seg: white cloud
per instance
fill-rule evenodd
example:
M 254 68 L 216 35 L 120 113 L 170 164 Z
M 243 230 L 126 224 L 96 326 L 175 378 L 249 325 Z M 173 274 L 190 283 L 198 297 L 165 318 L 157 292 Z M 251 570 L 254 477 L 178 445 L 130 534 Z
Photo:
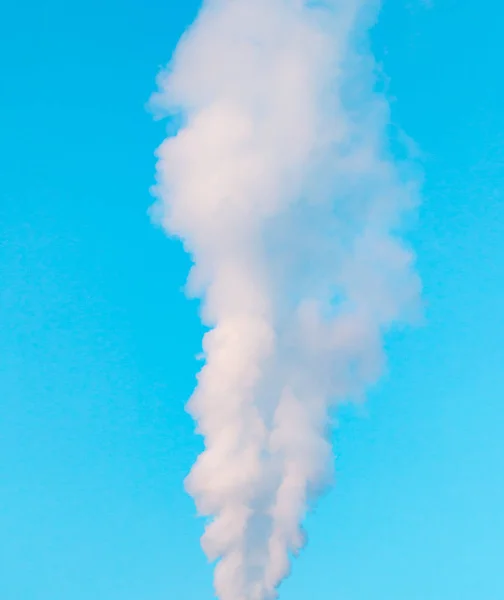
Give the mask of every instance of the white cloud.
M 278 585 L 289 571 L 289 557 L 304 544 L 300 525 L 310 499 L 330 476 L 332 461 L 326 434 L 330 405 L 359 395 L 379 376 L 383 362 L 381 336 L 388 327 L 407 316 L 418 295 L 419 283 L 411 267 L 412 258 L 396 235 L 403 213 L 415 205 L 415 184 L 404 182 L 401 169 L 385 152 L 388 103 L 372 91 L 372 60 L 366 51 L 365 31 L 376 4 L 362 1 L 306 2 L 302 0 L 216 0 L 206 2 L 195 24 L 181 40 L 170 67 L 160 75 L 155 102 L 169 110 L 181 110 L 186 120 L 177 135 L 166 139 L 158 150 L 157 191 L 162 222 L 168 232 L 181 238 L 195 262 L 190 285 L 203 299 L 203 321 L 212 328 L 204 339 L 205 362 L 189 407 L 207 444 L 186 482 L 200 513 L 212 518 L 203 538 L 203 548 L 216 565 L 215 586 L 220 600 L 267 600 L 275 597 Z

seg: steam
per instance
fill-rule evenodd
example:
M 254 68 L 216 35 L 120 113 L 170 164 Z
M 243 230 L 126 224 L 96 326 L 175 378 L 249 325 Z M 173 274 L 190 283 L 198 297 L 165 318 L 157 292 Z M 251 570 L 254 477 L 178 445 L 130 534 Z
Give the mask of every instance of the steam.
M 215 587 L 219 600 L 270 600 L 289 571 L 290 556 L 297 554 L 305 542 L 301 524 L 311 501 L 331 480 L 332 454 L 327 432 L 329 409 L 339 402 L 359 398 L 379 376 L 383 366 L 382 334 L 395 322 L 407 318 L 419 291 L 411 256 L 396 236 L 403 214 L 415 204 L 415 186 L 404 179 L 402 166 L 387 155 L 385 138 L 389 110 L 384 98 L 373 92 L 373 62 L 366 49 L 366 34 L 376 3 L 356 0 L 207 0 L 196 21 L 180 42 L 171 64 L 159 77 L 155 104 L 182 116 L 184 122 L 175 136 L 168 137 L 158 150 L 157 189 L 159 216 L 167 232 L 181 239 L 194 261 L 188 284 L 189 292 L 202 298 L 202 320 L 209 329 L 202 342 L 206 361 L 188 407 L 206 444 L 186 482 L 200 514 L 209 518 L 201 543 L 209 559 L 216 562 Z

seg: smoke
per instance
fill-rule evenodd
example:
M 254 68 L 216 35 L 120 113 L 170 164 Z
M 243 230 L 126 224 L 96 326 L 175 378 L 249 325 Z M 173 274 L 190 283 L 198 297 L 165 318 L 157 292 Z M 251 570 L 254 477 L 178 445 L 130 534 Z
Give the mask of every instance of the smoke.
M 271 600 L 288 572 L 290 560 L 303 547 L 304 537 L 301 524 L 311 501 L 332 479 L 332 452 L 328 436 L 329 412 L 336 403 L 361 398 L 367 386 L 377 380 L 383 367 L 382 335 L 393 323 L 408 318 L 420 288 L 412 267 L 412 257 L 398 238 L 403 214 L 415 205 L 415 185 L 405 177 L 405 168 L 387 152 L 388 105 L 373 89 L 374 62 L 367 49 L 366 34 L 376 10 L 376 3 L 356 0 L 207 0 L 191 29 L 181 39 L 170 66 L 160 74 L 154 104 L 182 118 L 178 133 L 165 139 L 157 152 L 157 212 L 166 231 L 182 240 L 194 263 L 188 282 L 188 292 L 202 298 L 202 319 L 208 330 L 203 341 L 205 363 L 188 407 L 206 444 L 185 483 L 201 514 L 209 519 L 201 544 L 209 559 L 216 562 L 215 587 L 219 600 Z

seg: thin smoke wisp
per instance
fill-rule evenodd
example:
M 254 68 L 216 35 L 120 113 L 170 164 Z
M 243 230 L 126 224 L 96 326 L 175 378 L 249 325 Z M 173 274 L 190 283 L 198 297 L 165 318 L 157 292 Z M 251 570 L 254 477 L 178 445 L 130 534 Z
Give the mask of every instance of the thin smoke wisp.
M 157 214 L 167 232 L 181 239 L 193 262 L 187 289 L 201 299 L 201 317 L 208 330 L 203 339 L 204 364 L 188 408 L 206 445 L 185 482 L 200 514 L 209 519 L 201 544 L 209 559 L 216 562 L 215 589 L 219 600 L 272 600 L 289 571 L 291 560 L 305 543 L 302 523 L 308 507 L 332 478 L 332 450 L 328 433 L 329 413 L 338 402 L 361 398 L 367 387 L 377 380 L 383 368 L 383 334 L 395 323 L 408 319 L 420 293 L 412 256 L 399 237 L 403 215 L 415 207 L 417 187 L 387 149 L 388 106 L 384 97 L 373 91 L 374 65 L 365 36 L 378 7 L 366 0 L 206 0 L 196 20 L 181 39 L 170 64 L 159 76 L 154 104 L 182 118 L 178 133 L 168 136 L 157 151 Z

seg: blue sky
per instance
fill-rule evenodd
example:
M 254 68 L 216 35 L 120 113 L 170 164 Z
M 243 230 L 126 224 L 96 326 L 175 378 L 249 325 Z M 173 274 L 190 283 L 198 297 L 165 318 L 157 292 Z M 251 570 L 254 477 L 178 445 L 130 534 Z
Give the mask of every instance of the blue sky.
M 150 224 L 147 214 L 154 175 L 154 150 L 164 136 L 164 126 L 144 110 L 160 66 L 166 63 L 180 35 L 196 14 L 198 2 L 91 1 L 80 4 L 49 0 L 45 3 L 8 4 L 0 24 L 0 282 L 0 597 L 4 600 L 144 600 L 212 598 L 211 571 L 198 545 L 202 526 L 181 483 L 201 446 L 183 406 L 194 385 L 201 334 L 196 303 L 185 300 L 182 289 L 189 263 L 179 245 Z M 285 600 L 315 597 L 343 600 L 498 600 L 504 596 L 501 558 L 504 554 L 504 371 L 504 320 L 500 314 L 504 299 L 504 85 L 501 72 L 503 7 L 495 0 L 472 3 L 387 0 L 372 35 L 373 49 L 387 77 L 393 122 L 405 130 L 421 150 L 425 176 L 423 204 L 409 234 L 423 281 L 426 319 L 423 327 L 398 332 L 387 339 L 389 369 L 363 409 L 344 408 L 334 439 L 337 456 L 337 484 L 308 519 L 309 544 L 281 592 Z

